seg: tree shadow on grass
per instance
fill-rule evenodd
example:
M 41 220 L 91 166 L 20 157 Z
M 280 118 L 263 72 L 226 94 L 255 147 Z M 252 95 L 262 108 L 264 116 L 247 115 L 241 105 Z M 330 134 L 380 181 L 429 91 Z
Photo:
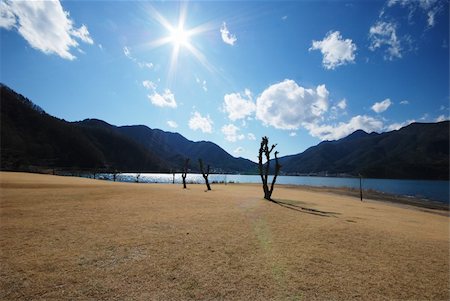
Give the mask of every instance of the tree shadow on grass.
M 292 203 L 292 201 L 280 200 L 276 200 L 272 199 L 271 202 L 275 203 L 283 207 L 300 212 L 319 216 L 326 217 L 338 217 L 335 215 L 339 215 L 341 213 L 324 211 L 321 210 L 300 206 Z

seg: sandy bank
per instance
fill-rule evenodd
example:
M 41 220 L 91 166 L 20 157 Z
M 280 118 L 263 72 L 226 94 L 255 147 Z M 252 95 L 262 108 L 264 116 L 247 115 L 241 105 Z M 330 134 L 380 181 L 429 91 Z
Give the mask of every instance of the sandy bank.
M 0 242 L 1 254 L 0 299 L 136 299 L 145 300 L 228 299 L 232 300 L 393 299 L 449 300 L 449 217 L 429 209 L 424 210 L 373 201 L 361 202 L 355 197 L 308 189 L 277 187 L 273 198 L 288 204 L 286 208 L 263 200 L 260 185 L 213 185 L 213 191 L 204 193 L 204 185 L 189 185 L 186 191 L 180 185 L 119 183 L 77 178 L 15 173 L 0 173 Z

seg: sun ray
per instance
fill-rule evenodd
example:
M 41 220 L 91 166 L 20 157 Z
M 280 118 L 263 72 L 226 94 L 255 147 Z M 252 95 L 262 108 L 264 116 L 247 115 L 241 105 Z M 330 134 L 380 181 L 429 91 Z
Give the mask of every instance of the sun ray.
M 180 8 L 180 10 L 178 22 L 178 28 L 183 28 L 185 24 L 187 13 L 187 2 L 182 2 Z
M 218 28 L 217 23 L 218 22 L 207 22 L 209 23 L 204 23 L 200 25 L 190 29 L 187 31 L 190 36 L 192 36 L 207 32 L 215 30 Z
M 171 41 L 171 37 L 169 36 L 165 37 L 164 37 L 151 42 L 147 43 L 148 47 L 152 49 L 160 47 L 170 43 Z
M 205 23 L 195 27 L 187 29 L 185 27 L 187 16 L 187 2 L 181 2 L 179 9 L 179 13 L 177 23 L 173 25 L 159 12 L 154 7 L 150 6 L 148 10 L 150 17 L 158 22 L 168 33 L 168 35 L 153 41 L 148 42 L 147 46 L 152 49 L 161 47 L 172 43 L 172 51 L 170 55 L 169 63 L 168 76 L 167 80 L 169 85 L 170 85 L 175 77 L 180 53 L 183 49 L 187 50 L 202 66 L 212 73 L 217 72 L 209 62 L 205 55 L 197 48 L 193 45 L 192 38 L 196 35 L 209 31 L 215 30 L 218 26 L 212 22 Z
M 176 73 L 178 58 L 180 47 L 179 45 L 178 45 L 173 48 L 171 56 L 169 69 L 168 72 L 168 85 L 171 86 L 173 80 Z
M 203 54 L 203 53 L 199 51 L 196 47 L 191 44 L 187 44 L 186 47 L 200 63 L 212 73 L 216 73 L 216 71 L 214 67 L 209 63 L 207 59 Z
M 161 15 L 153 6 L 149 6 L 149 12 L 152 18 L 159 22 L 165 29 L 169 31 L 173 29 L 173 27 L 164 16 Z

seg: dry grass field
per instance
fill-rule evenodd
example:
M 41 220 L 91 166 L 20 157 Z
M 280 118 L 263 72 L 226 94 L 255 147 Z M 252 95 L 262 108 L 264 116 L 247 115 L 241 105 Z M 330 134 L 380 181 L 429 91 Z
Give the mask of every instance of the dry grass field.
M 289 208 L 262 200 L 262 188 L 257 185 L 213 185 L 213 191 L 205 192 L 204 185 L 189 185 L 186 191 L 179 185 L 119 183 L 77 178 L 2 172 L 0 176 L 0 243 L 1 255 L 0 278 L 0 300 L 64 300 L 317 300 L 449 300 L 449 218 L 446 212 L 373 201 L 360 202 L 358 198 L 299 188 L 276 186 L 274 199 L 294 205 Z

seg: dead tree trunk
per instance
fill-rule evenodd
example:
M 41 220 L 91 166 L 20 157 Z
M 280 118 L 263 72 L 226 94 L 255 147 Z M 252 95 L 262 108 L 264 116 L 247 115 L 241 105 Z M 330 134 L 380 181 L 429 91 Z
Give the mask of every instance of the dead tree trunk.
M 274 152 L 275 160 L 275 173 L 269 190 L 268 180 L 270 169 L 270 155 L 276 146 L 276 144 L 272 145 L 269 150 L 269 140 L 265 135 L 262 139 L 259 151 L 258 162 L 259 173 L 261 178 L 264 194 L 264 198 L 267 200 L 273 201 L 271 197 L 277 177 L 281 168 L 281 166 L 279 163 L 277 155 L 278 155 L 278 151 Z M 266 162 L 264 167 L 263 160 L 263 155 L 265 156 Z
M 187 188 L 186 183 L 187 171 L 188 169 L 189 159 L 186 159 L 185 162 L 184 167 L 182 173 L 183 189 L 186 189 Z
M 200 170 L 204 179 L 205 179 L 205 183 L 207 187 L 207 190 L 211 190 L 211 189 L 208 178 L 210 171 L 210 165 L 207 165 L 207 169 L 206 173 L 205 173 L 202 159 L 199 159 Z

